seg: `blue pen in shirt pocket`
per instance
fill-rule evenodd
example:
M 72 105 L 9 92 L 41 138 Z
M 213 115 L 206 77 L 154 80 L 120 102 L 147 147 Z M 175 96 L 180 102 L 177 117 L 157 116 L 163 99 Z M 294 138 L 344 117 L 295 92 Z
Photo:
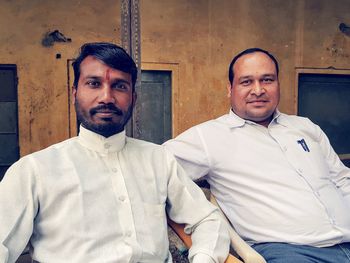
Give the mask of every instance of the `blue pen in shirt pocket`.
M 297 140 L 297 143 L 300 144 L 304 151 L 309 152 L 310 152 L 310 149 L 309 149 L 307 144 L 306 143 L 304 139 Z

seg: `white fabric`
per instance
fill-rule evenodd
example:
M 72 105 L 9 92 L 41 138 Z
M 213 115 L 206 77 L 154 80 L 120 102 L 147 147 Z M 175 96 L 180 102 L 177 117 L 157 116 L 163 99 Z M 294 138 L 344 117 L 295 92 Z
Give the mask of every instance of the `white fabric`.
M 266 260 L 255 250 L 236 233 L 231 224 L 228 220 L 226 216 L 222 211 L 220 208 L 220 213 L 222 217 L 222 220 L 227 223 L 229 233 L 231 242 L 231 246 L 243 261 L 245 263 L 266 263 Z M 210 197 L 210 201 L 216 206 L 219 207 L 219 206 L 214 196 L 211 193 Z
M 193 263 L 201 263 L 205 262 L 210 263 L 214 263 L 214 261 L 210 258 L 208 258 L 208 256 L 204 254 L 200 254 L 194 258 Z
M 230 113 L 219 118 L 198 125 L 184 132 L 176 138 L 165 143 L 166 148 L 174 153 L 189 176 L 193 179 L 206 178 L 210 184 L 212 193 L 240 236 L 251 243 L 268 242 L 284 242 L 317 246 L 321 247 L 350 241 L 350 170 L 343 165 L 333 150 L 327 138 L 319 127 L 306 118 L 282 114 L 277 111 L 268 128 L 242 119 L 230 111 Z M 304 138 L 309 151 L 298 142 Z
M 169 262 L 166 211 L 175 222 L 186 223 L 186 232 L 192 233 L 193 245 L 189 254 L 191 260 L 200 255 L 202 262 L 223 262 L 227 256 L 229 245 L 229 239 L 225 228 L 219 220 L 216 208 L 208 202 L 200 189 L 186 176 L 171 154 L 168 154 L 164 147 L 126 137 L 124 131 L 107 139 L 81 127 L 80 135 L 25 157 L 21 159 L 9 169 L 0 185 L 0 262 L 14 262 L 30 239 L 31 245 L 34 249 L 33 257 L 36 261 L 53 263 L 60 262 L 122 262 Z

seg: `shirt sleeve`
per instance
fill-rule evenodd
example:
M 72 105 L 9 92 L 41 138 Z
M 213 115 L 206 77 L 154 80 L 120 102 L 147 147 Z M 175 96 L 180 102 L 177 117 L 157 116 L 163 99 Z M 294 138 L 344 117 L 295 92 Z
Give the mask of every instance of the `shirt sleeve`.
M 210 169 L 209 157 L 208 156 L 205 145 L 202 139 L 202 135 L 198 127 L 192 127 L 175 138 L 164 143 L 164 146 L 175 156 L 177 160 L 180 164 L 185 170 L 188 176 L 193 180 L 197 180 L 207 175 Z
M 215 263 L 212 258 L 204 254 L 196 254 L 196 255 L 193 259 L 192 263 Z
M 340 189 L 349 204 L 350 204 L 350 168 L 346 167 L 339 158 L 332 147 L 325 133 L 321 129 L 320 127 L 316 125 L 318 136 L 318 140 L 329 168 L 329 173 L 331 179 L 337 187 L 339 189 Z
M 169 152 L 168 157 L 169 170 L 168 188 L 167 211 L 170 218 L 175 222 L 185 224 L 185 233 L 191 234 L 192 246 L 189 251 L 189 256 L 190 262 L 217 262 L 224 262 L 228 255 L 229 249 L 229 238 L 227 228 L 221 220 L 217 208 L 209 202 L 207 200 L 202 190 L 188 178 L 183 169 L 178 164 L 173 156 Z
M 10 167 L 4 177 L 0 184 L 0 220 L 1 224 L 0 231 L 0 262 L 15 262 L 22 252 L 27 244 L 32 234 L 34 218 L 38 209 L 38 202 L 36 196 L 36 188 L 37 186 L 35 178 L 33 175 L 33 170 L 26 157 L 25 161 L 22 159 Z

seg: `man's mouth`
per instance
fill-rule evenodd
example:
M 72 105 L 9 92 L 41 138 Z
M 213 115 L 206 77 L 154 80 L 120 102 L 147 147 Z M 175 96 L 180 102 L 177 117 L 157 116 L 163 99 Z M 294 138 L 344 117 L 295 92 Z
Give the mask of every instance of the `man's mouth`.
M 97 114 L 98 116 L 105 117 L 111 117 L 114 115 L 122 116 L 123 114 L 123 112 L 121 110 L 114 106 L 98 106 L 100 107 L 96 107 L 90 110 L 90 114 L 93 115 Z
M 269 102 L 267 101 L 269 100 L 251 100 L 246 102 L 249 104 L 258 105 L 263 105 Z
M 95 115 L 97 115 L 101 117 L 106 117 L 104 118 L 108 117 L 112 117 L 114 115 L 119 115 L 117 112 L 113 111 L 96 111 Z

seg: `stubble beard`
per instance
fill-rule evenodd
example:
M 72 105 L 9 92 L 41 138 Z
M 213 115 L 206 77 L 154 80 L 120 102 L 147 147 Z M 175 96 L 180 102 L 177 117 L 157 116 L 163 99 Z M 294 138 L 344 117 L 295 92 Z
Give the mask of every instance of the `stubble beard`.
M 120 114 L 121 118 L 119 122 L 113 122 L 112 118 L 103 118 L 104 123 L 95 123 L 92 118 L 94 114 L 92 110 L 84 111 L 80 105 L 78 99 L 74 103 L 78 122 L 85 128 L 96 133 L 101 135 L 107 138 L 124 130 L 125 126 L 131 117 L 133 110 L 133 103 L 131 103 L 127 111 L 120 110 Z

